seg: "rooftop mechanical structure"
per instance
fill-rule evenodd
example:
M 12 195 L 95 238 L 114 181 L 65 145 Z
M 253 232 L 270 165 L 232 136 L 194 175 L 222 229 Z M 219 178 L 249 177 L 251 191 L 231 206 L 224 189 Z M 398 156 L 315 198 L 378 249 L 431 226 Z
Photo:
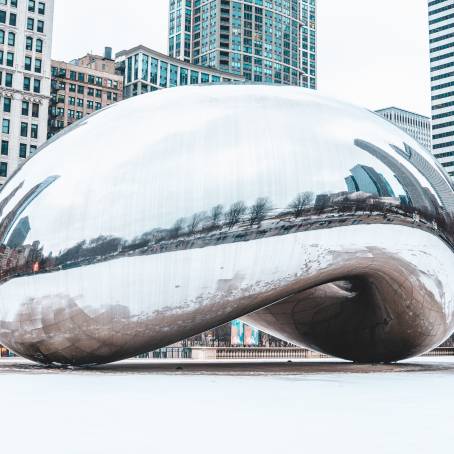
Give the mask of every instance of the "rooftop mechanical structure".
M 22 356 L 45 364 L 92 365 L 119 360 L 162 347 L 238 318 L 262 330 L 296 344 L 345 359 L 364 362 L 391 362 L 422 354 L 449 338 L 454 329 L 453 183 L 432 155 L 403 131 L 369 111 L 324 97 L 303 88 L 276 86 L 220 85 L 183 87 L 148 94 L 115 104 L 83 120 L 56 136 L 11 177 L 0 191 L 0 341 Z

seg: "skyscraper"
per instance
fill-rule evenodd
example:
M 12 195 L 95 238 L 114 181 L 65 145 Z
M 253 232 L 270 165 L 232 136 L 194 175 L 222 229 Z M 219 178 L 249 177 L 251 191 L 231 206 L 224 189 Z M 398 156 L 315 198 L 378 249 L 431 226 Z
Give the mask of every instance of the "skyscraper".
M 46 140 L 47 130 L 48 109 L 50 94 L 50 64 L 53 22 L 54 0 L 33 1 L 3 0 L 0 4 L 0 42 L 2 46 L 0 53 L 0 82 L 2 94 L 1 105 L 1 141 L 0 164 L 0 184 L 31 154 Z
M 193 63 L 244 76 L 247 81 L 303 86 L 315 89 L 317 85 L 316 34 L 316 0 L 170 0 L 169 27 L 169 55 Z
M 390 107 L 383 109 L 377 110 L 376 113 L 385 118 L 406 132 L 427 149 L 431 150 L 431 119 L 422 115 L 394 107 Z
M 432 113 L 432 126 L 433 152 L 446 169 L 450 176 L 454 177 L 454 0 L 429 0 L 430 61 L 431 69 Z

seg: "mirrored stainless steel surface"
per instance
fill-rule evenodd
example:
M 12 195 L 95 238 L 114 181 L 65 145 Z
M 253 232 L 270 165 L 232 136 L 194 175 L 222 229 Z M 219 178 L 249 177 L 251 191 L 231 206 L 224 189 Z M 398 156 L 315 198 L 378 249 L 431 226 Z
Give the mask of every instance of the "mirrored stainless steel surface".
M 431 155 L 413 139 L 377 115 L 300 88 L 247 85 L 188 87 L 165 90 L 124 101 L 84 120 L 49 143 L 14 175 L 0 191 L 0 342 L 29 359 L 50 364 L 88 365 L 114 361 L 159 348 L 242 316 L 250 324 L 296 344 L 355 361 L 394 361 L 423 353 L 444 341 L 454 330 L 453 228 L 454 192 L 451 180 Z

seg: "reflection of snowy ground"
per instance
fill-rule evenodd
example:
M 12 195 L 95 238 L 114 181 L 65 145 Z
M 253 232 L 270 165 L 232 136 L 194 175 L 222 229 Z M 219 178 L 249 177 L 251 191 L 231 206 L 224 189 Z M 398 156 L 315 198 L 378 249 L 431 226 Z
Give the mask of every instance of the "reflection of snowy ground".
M 34 373 L 17 372 L 6 373 L 0 360 L 1 408 L 0 419 L 1 451 L 7 453 L 86 454 L 191 453 L 388 453 L 428 453 L 451 452 L 454 440 L 452 402 L 452 385 L 454 381 L 454 358 L 426 358 L 409 361 L 420 366 L 421 371 L 396 373 L 336 373 L 337 365 L 330 363 L 334 370 L 317 374 L 281 375 L 256 374 L 248 375 L 187 375 L 181 372 L 157 374 L 70 372 L 50 373 L 40 369 Z

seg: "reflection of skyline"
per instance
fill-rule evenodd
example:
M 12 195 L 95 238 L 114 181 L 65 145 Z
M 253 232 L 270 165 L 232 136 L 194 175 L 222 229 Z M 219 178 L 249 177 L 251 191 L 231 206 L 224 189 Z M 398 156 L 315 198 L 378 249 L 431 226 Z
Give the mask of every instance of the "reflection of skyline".
M 404 142 L 404 150 L 394 145 L 390 145 L 398 154 L 413 164 L 416 169 L 430 182 L 431 186 L 441 201 L 443 208 L 449 213 L 454 214 L 454 182 L 441 170 L 433 166 L 425 157 L 410 146 Z
M 152 255 L 214 246 L 224 244 L 257 240 L 266 237 L 279 236 L 313 230 L 353 225 L 360 223 L 369 224 L 391 222 L 412 227 L 417 223 L 420 228 L 439 233 L 452 245 L 452 241 L 440 232 L 433 220 L 425 221 L 423 216 L 415 220 L 413 209 L 399 204 L 399 199 L 394 197 L 380 197 L 360 191 L 353 194 L 346 191 L 332 194 L 314 194 L 308 191 L 298 194 L 285 210 L 273 210 L 271 202 L 265 198 L 259 198 L 255 204 L 248 208 L 240 200 L 224 211 L 220 205 L 211 210 L 211 215 L 197 213 L 189 219 L 178 219 L 175 224 L 179 227 L 152 229 L 133 239 L 102 235 L 92 239 L 82 240 L 71 247 L 56 254 L 44 255 L 40 241 L 23 246 L 31 227 L 28 217 L 22 218 L 13 229 L 7 245 L 3 245 L 0 250 L 0 258 L 2 265 L 1 280 L 42 272 L 51 272 L 90 265 L 124 257 Z M 232 210 L 239 207 L 235 219 L 232 224 Z M 258 222 L 251 222 L 253 214 Z M 201 221 L 194 224 L 194 217 Z
M 345 178 L 348 190 L 348 192 L 364 192 L 379 197 L 395 197 L 394 191 L 392 190 L 391 186 L 384 176 L 376 171 L 373 167 L 358 164 L 350 170 L 351 175 Z
M 437 206 L 434 202 L 434 198 L 432 197 L 428 188 L 423 188 L 418 180 L 411 171 L 401 164 L 397 159 L 381 148 L 366 141 L 356 138 L 354 142 L 356 146 L 382 161 L 388 168 L 394 172 L 396 178 L 406 192 L 406 196 L 410 205 L 432 216 L 434 216 L 439 211 Z
M 21 218 L 17 224 L 14 228 L 7 243 L 7 247 L 12 249 L 17 248 L 23 245 L 31 229 L 28 216 Z
M 379 166 L 380 172 L 373 166 L 352 162 L 351 174 L 344 178 L 348 191 L 316 194 L 303 187 L 284 208 L 277 208 L 271 199 L 263 196 L 250 203 L 239 200 L 225 207 L 220 204 L 175 220 L 171 227 L 165 228 L 153 226 L 132 238 L 126 238 L 119 235 L 100 235 L 94 238 L 82 238 L 69 247 L 44 254 L 46 241 L 36 235 L 31 238 L 33 216 L 24 212 L 31 202 L 56 180 L 58 176 L 50 176 L 29 190 L 0 221 L 0 239 L 3 243 L 0 253 L 0 260 L 5 264 L 0 275 L 2 279 L 29 273 L 51 271 L 86 265 L 132 255 L 149 255 L 235 242 L 255 240 L 267 236 L 274 236 L 363 222 L 378 223 L 387 221 L 414 226 L 414 213 L 419 212 L 425 224 L 438 231 L 444 220 L 437 198 L 429 188 L 422 187 L 414 174 L 395 157 L 379 147 L 357 138 L 355 145 L 377 159 L 388 168 L 386 173 Z M 415 164 L 421 173 L 428 163 L 409 147 L 404 150 L 393 147 L 401 156 Z M 441 201 L 453 198 L 451 187 L 441 180 L 437 183 Z M 5 200 L 10 201 L 24 184 L 20 183 Z M 450 231 L 440 233 L 452 244 Z M 406 193 L 396 196 L 396 181 L 403 187 L 397 191 Z M 396 180 L 390 181 L 385 177 L 391 170 Z M 5 202 L 0 208 L 6 208 Z
M 50 176 L 40 183 L 31 188 L 19 201 L 15 206 L 2 220 L 0 224 L 0 241 L 4 243 L 12 227 L 19 217 L 35 198 L 39 196 L 42 192 L 59 178 L 58 176 Z M 15 193 L 24 184 L 22 183 L 12 192 Z M 12 198 L 11 195 L 6 198 Z

